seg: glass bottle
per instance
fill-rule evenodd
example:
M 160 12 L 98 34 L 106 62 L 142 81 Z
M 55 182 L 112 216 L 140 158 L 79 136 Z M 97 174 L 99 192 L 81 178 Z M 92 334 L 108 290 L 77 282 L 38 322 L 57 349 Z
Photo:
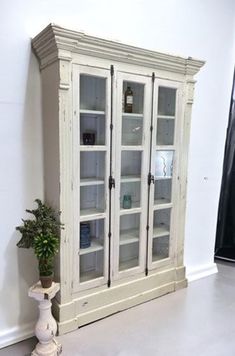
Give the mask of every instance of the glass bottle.
M 132 113 L 133 111 L 133 91 L 132 91 L 130 86 L 127 86 L 127 88 L 125 92 L 125 112 L 128 113 Z

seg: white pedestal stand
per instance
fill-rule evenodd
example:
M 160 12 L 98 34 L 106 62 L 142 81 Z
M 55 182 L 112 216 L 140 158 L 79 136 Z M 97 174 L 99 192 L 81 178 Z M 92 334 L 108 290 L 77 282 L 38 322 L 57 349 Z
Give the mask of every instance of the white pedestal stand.
M 42 288 L 40 281 L 29 289 L 28 295 L 33 298 L 39 302 L 39 307 L 40 315 L 35 327 L 35 334 L 39 341 L 34 350 L 31 354 L 33 356 L 57 356 L 62 352 L 62 348 L 60 344 L 56 341 L 55 336 L 57 329 L 57 325 L 55 320 L 52 315 L 51 310 L 51 300 L 60 289 L 59 283 L 55 283 L 53 282 L 51 288 Z

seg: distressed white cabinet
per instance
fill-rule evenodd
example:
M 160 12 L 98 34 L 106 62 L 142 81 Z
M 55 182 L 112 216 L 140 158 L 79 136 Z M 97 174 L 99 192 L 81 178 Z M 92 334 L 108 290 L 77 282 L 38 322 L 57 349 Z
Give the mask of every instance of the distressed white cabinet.
M 31 43 L 41 65 L 44 147 L 45 200 L 61 211 L 61 219 L 64 225 L 61 235 L 60 255 L 57 261 L 56 278 L 60 281 L 61 289 L 53 310 L 59 322 L 59 333 L 67 332 L 113 313 L 186 286 L 185 271 L 183 259 L 188 147 L 194 85 L 195 81 L 193 77 L 205 62 L 163 54 L 93 37 L 49 24 Z M 128 85 L 133 93 L 132 112 L 125 112 L 124 98 Z

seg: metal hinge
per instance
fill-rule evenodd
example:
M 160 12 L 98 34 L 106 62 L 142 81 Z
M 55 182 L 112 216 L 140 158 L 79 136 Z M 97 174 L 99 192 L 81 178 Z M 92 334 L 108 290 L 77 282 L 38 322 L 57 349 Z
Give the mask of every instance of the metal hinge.
M 111 175 L 109 178 L 109 189 L 112 190 L 110 189 L 115 188 L 115 180 Z
M 155 80 L 155 73 L 153 71 L 152 76 L 152 82 L 156 81 Z
M 147 231 L 149 231 L 149 225 L 147 225 L 146 228 Z
M 153 129 L 153 125 L 150 126 L 150 130 L 152 133 Z
M 110 73 L 112 77 L 114 74 L 114 66 L 112 64 L 110 67 Z
M 152 182 L 154 184 L 155 181 L 154 176 L 154 174 L 153 176 L 150 172 L 148 175 L 148 185 L 150 186 Z
M 111 122 L 110 127 L 111 132 L 113 129 L 113 124 Z
M 112 234 L 111 233 L 110 231 L 108 234 L 108 238 L 110 239 Z

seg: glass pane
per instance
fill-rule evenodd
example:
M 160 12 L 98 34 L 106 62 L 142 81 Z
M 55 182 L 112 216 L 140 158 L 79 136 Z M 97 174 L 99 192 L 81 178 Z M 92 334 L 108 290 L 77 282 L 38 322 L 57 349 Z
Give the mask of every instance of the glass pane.
M 168 119 L 158 118 L 157 127 L 157 140 L 156 144 L 159 145 L 173 145 L 174 143 L 174 134 L 175 120 L 173 119 Z
M 80 145 L 105 145 L 105 116 L 103 115 L 81 114 L 80 115 Z
M 87 254 L 81 255 L 80 258 L 80 283 L 82 283 L 103 276 L 103 267 L 104 263 L 103 262 L 104 258 L 104 254 L 103 250 L 99 250 L 101 251 L 97 251 Z
M 123 114 L 122 125 L 122 145 L 140 145 L 142 144 L 143 124 L 143 118 L 137 118 L 133 117 L 129 118 L 124 115 Z
M 174 151 L 170 151 L 157 150 L 155 153 L 155 179 L 168 179 L 172 177 L 173 171 L 173 165 Z
M 105 152 L 99 152 L 95 151 L 97 152 L 81 152 L 80 155 L 80 176 L 81 182 L 83 181 L 87 181 L 96 180 L 94 181 L 104 180 L 105 170 Z
M 175 116 L 176 96 L 176 89 L 164 87 L 159 87 L 158 106 L 158 115 L 169 116 Z
M 126 113 L 130 113 L 143 114 L 144 93 L 144 84 L 140 84 L 135 82 L 124 81 L 123 84 L 123 112 Z
M 153 253 L 152 257 L 153 261 L 155 261 L 163 259 L 169 257 L 169 245 L 170 225 L 171 209 L 164 209 L 162 210 L 158 210 L 154 211 L 153 222 L 153 240 L 152 253 Z
M 123 179 L 127 179 L 132 177 L 133 178 L 140 178 L 141 174 L 141 156 L 142 152 L 140 151 L 122 151 L 121 156 L 121 175 Z
M 127 209 L 140 207 L 140 181 L 138 182 L 129 182 L 121 183 L 121 187 L 120 204 L 120 208 L 123 209 Z
M 139 245 L 140 223 L 140 213 L 133 214 L 125 215 L 120 217 L 120 237 L 119 260 L 119 270 L 122 271 L 134 267 L 138 266 L 139 262 Z
M 104 246 L 104 228 L 105 222 L 104 218 L 99 220 L 96 220 L 80 223 L 80 277 L 80 281 L 81 283 L 98 277 L 102 277 L 104 272 L 104 252 L 103 254 Z
M 90 110 L 105 111 L 105 99 L 106 79 L 89 75 L 80 74 L 80 109 L 83 110 Z
M 104 185 L 90 185 L 86 186 L 81 186 L 80 189 L 80 214 L 81 216 L 94 214 L 104 212 L 105 208 L 104 189 Z
M 171 202 L 172 184 L 172 179 L 170 178 L 166 179 L 163 179 L 155 180 L 154 185 L 154 205 L 164 204 L 169 203 Z

